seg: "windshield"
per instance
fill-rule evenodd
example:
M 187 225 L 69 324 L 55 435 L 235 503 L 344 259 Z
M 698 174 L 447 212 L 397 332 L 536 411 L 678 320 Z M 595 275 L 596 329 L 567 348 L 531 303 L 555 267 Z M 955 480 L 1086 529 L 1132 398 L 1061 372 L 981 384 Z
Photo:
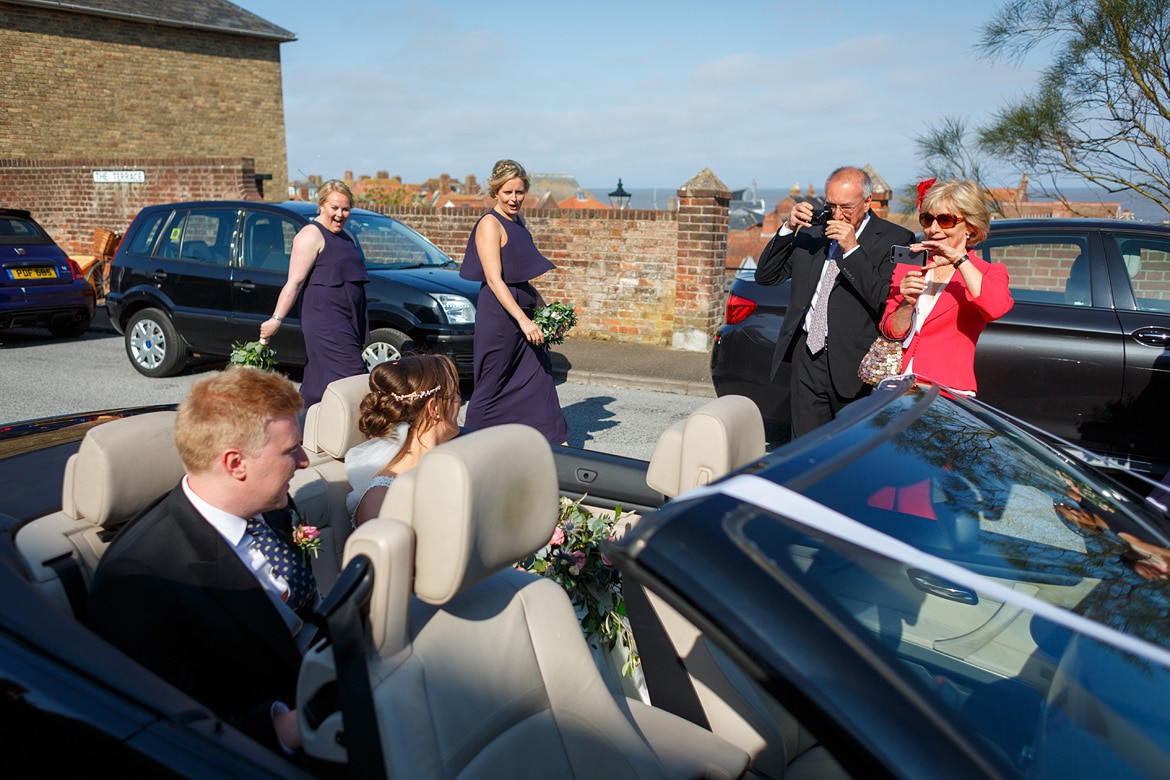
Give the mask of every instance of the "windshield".
M 365 258 L 367 270 L 380 270 L 421 267 L 438 267 L 453 263 L 450 257 L 416 231 L 392 218 L 380 214 L 352 213 L 345 227 L 354 237 Z

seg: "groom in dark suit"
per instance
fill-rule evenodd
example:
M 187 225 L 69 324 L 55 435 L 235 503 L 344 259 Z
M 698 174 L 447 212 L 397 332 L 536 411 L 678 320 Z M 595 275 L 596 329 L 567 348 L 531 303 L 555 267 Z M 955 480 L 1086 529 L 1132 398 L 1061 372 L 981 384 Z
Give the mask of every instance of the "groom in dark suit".
M 301 745 L 295 712 L 291 710 L 301 658 L 298 637 L 305 638 L 304 619 L 317 599 L 316 587 L 299 550 L 292 547 L 288 491 L 293 473 L 308 465 L 296 419 L 303 401 L 287 377 L 239 366 L 197 381 L 179 408 L 174 437 L 187 474 L 173 491 L 128 524 L 114 539 L 96 570 L 87 612 L 89 625 L 114 645 L 213 710 L 220 717 L 268 746 L 292 752 Z
M 754 279 L 761 284 L 774 285 L 792 279 L 790 298 L 773 357 L 771 372 L 773 379 L 782 361 L 791 361 L 791 416 L 793 437 L 800 436 L 833 419 L 845 405 L 871 391 L 856 375 L 861 361 L 878 334 L 877 325 L 889 292 L 892 273 L 891 246 L 912 243 L 913 232 L 876 216 L 870 208 L 873 188 L 869 175 L 857 167 L 842 167 L 833 172 L 826 181 L 826 205 L 831 215 L 826 225 L 812 225 L 813 207 L 807 201 L 798 204 L 761 255 Z

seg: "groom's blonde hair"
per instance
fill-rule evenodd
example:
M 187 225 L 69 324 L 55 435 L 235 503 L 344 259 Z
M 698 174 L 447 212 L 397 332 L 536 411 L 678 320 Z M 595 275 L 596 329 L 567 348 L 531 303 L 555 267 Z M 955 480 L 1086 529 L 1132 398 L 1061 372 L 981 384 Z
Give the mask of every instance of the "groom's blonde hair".
M 259 453 L 268 441 L 268 424 L 275 418 L 297 414 L 303 409 L 303 399 L 291 381 L 283 375 L 245 366 L 233 366 L 193 383 L 186 399 L 180 403 L 175 426 L 175 441 L 180 456 L 188 473 L 206 473 L 225 449 L 237 448 L 250 456 Z

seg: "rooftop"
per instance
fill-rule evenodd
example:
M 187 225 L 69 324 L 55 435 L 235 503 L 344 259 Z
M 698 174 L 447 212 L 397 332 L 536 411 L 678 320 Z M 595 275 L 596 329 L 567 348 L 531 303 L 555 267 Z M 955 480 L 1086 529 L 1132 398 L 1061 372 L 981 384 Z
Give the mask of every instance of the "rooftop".
M 205 30 L 263 38 L 284 42 L 296 40 L 295 34 L 263 19 L 226 0 L 93 0 L 66 2 L 55 0 L 0 0 L 0 5 L 17 5 L 70 13 L 86 14 L 146 23 Z

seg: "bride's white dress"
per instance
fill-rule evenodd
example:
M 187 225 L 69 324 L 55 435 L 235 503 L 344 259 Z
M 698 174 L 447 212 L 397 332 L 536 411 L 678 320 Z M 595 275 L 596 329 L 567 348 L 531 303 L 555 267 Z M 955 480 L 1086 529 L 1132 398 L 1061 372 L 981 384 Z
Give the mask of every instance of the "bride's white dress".
M 392 483 L 393 477 L 377 475 L 395 456 L 405 443 L 409 427 L 407 423 L 399 423 L 389 436 L 368 440 L 350 449 L 345 456 L 345 469 L 351 489 L 346 499 L 346 507 L 352 522 L 358 505 L 368 490 L 375 487 L 388 486 Z

